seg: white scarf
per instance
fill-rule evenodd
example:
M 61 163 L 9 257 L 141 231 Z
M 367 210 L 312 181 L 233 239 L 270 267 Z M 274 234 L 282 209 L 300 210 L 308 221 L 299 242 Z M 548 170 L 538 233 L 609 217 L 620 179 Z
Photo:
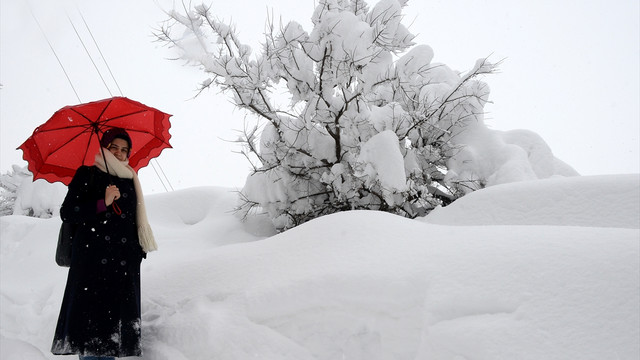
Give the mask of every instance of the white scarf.
M 105 159 L 108 166 L 109 173 L 121 178 L 129 179 L 133 179 L 137 202 L 136 216 L 139 240 L 140 245 L 145 253 L 159 249 L 155 241 L 152 230 L 148 222 L 141 185 L 135 170 L 128 164 L 128 160 L 120 161 L 107 149 L 102 149 L 104 150 L 97 154 L 95 158 L 95 166 L 105 173 L 107 172 L 104 159 Z

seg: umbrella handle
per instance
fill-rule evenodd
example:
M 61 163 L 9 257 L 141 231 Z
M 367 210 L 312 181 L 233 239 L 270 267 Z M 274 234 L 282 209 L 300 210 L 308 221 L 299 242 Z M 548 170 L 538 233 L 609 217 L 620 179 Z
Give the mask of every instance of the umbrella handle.
M 112 204 L 112 206 L 114 213 L 118 214 L 116 215 L 121 215 L 122 213 L 122 211 L 115 201 Z

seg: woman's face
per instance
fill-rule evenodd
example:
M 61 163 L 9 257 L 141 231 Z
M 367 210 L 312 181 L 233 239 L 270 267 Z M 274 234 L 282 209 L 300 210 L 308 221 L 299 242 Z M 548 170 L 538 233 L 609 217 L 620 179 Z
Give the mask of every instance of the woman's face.
M 109 150 L 118 160 L 123 161 L 127 160 L 129 151 L 128 144 L 126 140 L 118 138 L 115 138 L 111 143 L 108 148 Z

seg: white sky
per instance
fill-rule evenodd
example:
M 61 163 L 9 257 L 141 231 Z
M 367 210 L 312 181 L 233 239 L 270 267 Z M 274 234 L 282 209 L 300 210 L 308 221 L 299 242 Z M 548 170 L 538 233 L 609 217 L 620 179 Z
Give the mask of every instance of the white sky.
M 487 106 L 487 124 L 497 130 L 528 129 L 542 135 L 556 155 L 584 175 L 640 172 L 640 49 L 639 1 L 632 0 L 573 0 L 516 2 L 505 0 L 412 0 L 406 9 L 406 24 L 417 35 L 416 43 L 429 45 L 436 51 L 434 60 L 461 71 L 469 70 L 478 58 L 490 55 L 494 61 L 505 59 L 499 74 L 484 78 L 492 90 L 492 104 Z M 111 97 L 72 28 L 71 19 L 114 95 L 120 95 L 81 18 L 82 13 L 124 95 L 172 114 L 172 148 L 163 152 L 158 160 L 174 188 L 210 185 L 241 187 L 250 167 L 242 156 L 232 153 L 237 147 L 229 142 L 243 126 L 244 112 L 234 109 L 226 96 L 212 91 L 192 100 L 198 82 L 206 78 L 198 69 L 185 67 L 179 62 L 166 60 L 173 53 L 153 41 L 152 30 L 168 17 L 159 8 L 171 8 L 172 0 L 49 1 L 45 0 L 0 0 L 0 172 L 7 172 L 13 164 L 26 165 L 16 148 L 42 123 L 61 107 L 79 102 L 29 9 L 29 4 L 64 66 L 83 102 Z M 284 21 L 295 19 L 311 32 L 310 17 L 315 5 L 313 0 L 209 1 L 219 16 L 236 24 L 241 40 L 255 47 L 262 38 L 267 11 Z M 146 192 L 164 191 L 152 168 L 141 170 Z

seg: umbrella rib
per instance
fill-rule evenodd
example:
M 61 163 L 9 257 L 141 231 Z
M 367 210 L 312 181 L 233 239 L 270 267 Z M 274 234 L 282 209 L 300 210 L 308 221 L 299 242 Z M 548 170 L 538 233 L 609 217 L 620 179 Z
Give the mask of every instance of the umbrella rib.
M 92 131 L 89 136 L 89 140 L 86 147 L 85 146 L 85 151 L 83 157 L 82 156 L 83 162 L 82 166 L 83 164 L 84 166 L 84 158 L 85 160 L 89 151 L 89 149 L 94 132 Z
M 106 126 L 108 126 L 106 124 L 110 121 L 142 113 L 149 111 L 148 109 L 142 109 L 142 110 L 125 114 L 110 118 L 97 121 L 101 129 Z M 167 143 L 162 138 L 154 134 L 147 131 L 144 131 L 136 129 L 129 128 L 125 126 L 121 127 L 128 131 L 132 132 L 143 133 L 148 134 L 152 136 L 156 139 L 160 140 L 164 143 Z
M 163 144 L 167 144 L 169 143 L 162 138 L 154 133 L 151 133 L 147 131 L 145 131 L 134 129 L 125 129 L 128 131 L 134 133 L 140 133 L 147 134 L 154 138 L 155 139 L 162 141 Z
M 84 118 L 90 123 L 94 123 L 94 121 L 93 121 L 87 117 L 83 114 L 78 111 L 74 108 L 70 108 L 70 110 L 76 113 Z M 103 111 L 104 113 L 104 110 Z
M 79 124 L 77 125 L 72 125 L 59 127 L 55 128 L 43 129 L 39 129 L 38 132 L 41 133 L 55 131 L 63 130 L 67 129 L 80 128 L 90 129 L 92 125 L 88 124 Z
M 79 115 L 83 118 L 89 123 L 85 124 L 82 124 L 65 126 L 57 128 L 47 129 L 40 130 L 39 132 L 43 133 L 52 131 L 69 129 L 78 128 L 83 128 L 84 130 L 68 139 L 68 140 L 56 148 L 51 151 L 47 156 L 47 158 L 53 154 L 60 150 L 83 134 L 87 132 L 91 132 L 90 138 L 85 150 L 85 154 L 83 155 L 83 159 L 86 158 L 87 154 L 89 150 L 89 146 L 93 132 L 95 122 L 94 122 L 86 116 L 75 109 L 70 107 L 69 111 L 70 110 Z
M 134 115 L 146 112 L 149 110 L 142 109 L 144 110 L 141 110 L 124 114 L 100 120 L 96 120 L 95 123 L 104 124 L 108 123 L 107 122 Z M 103 114 L 100 115 L 100 116 L 101 117 Z
M 78 134 L 77 134 L 70 138 L 65 142 L 60 145 L 51 151 L 47 156 L 47 158 L 53 154 L 60 150 L 73 141 L 83 134 L 87 132 L 88 129 L 84 129 L 86 130 L 82 132 Z M 86 152 L 85 155 L 86 157 Z
M 111 104 L 114 101 L 111 98 L 103 109 L 99 116 L 98 116 L 94 122 L 95 126 L 96 132 L 98 135 L 98 130 L 100 130 L 102 129 L 98 127 L 103 123 L 100 120 L 100 119 L 104 114 L 107 109 Z M 109 120 L 112 120 L 110 119 L 106 119 L 105 122 Z

